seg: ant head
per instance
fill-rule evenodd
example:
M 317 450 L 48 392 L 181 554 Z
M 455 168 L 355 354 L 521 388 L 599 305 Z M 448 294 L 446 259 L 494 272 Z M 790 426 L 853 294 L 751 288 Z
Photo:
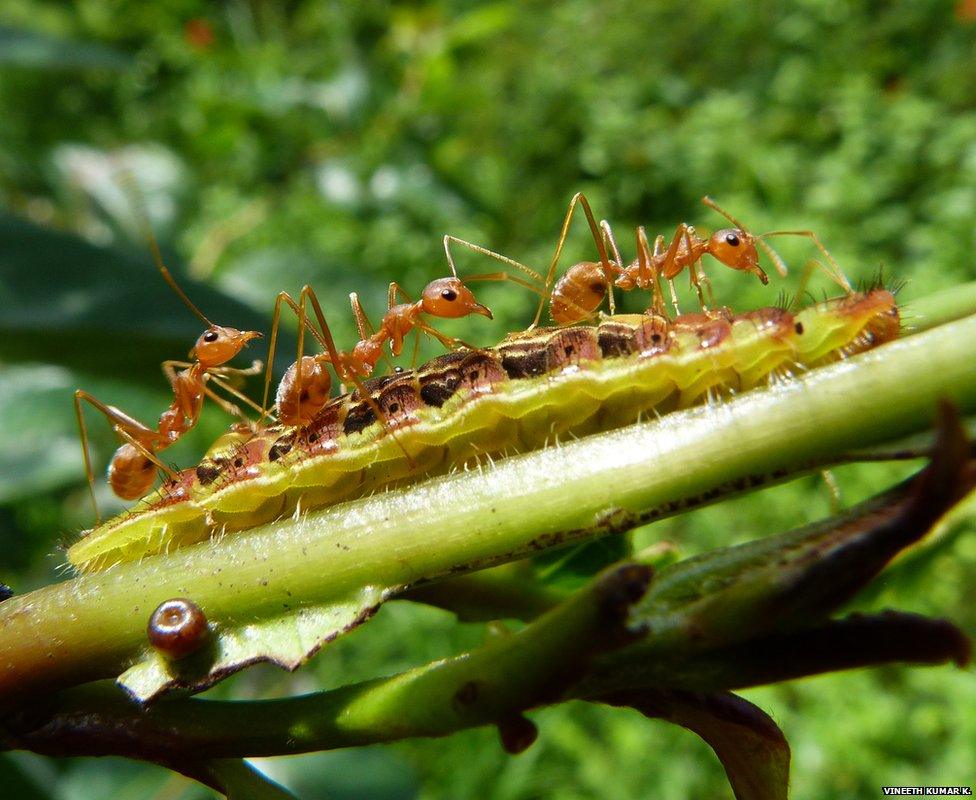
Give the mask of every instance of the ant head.
M 426 286 L 423 292 L 421 301 L 424 313 L 441 318 L 457 318 L 466 316 L 473 313 L 492 318 L 492 314 L 489 308 L 477 302 L 472 292 L 456 277 L 449 277 L 433 281 Z
M 737 228 L 733 229 L 723 229 L 716 232 L 710 238 L 708 248 L 709 253 L 719 261 L 732 269 L 744 271 L 757 275 L 764 284 L 768 283 L 768 277 L 759 265 L 759 259 L 756 244 L 756 237 L 744 230 Z
M 212 324 L 197 340 L 193 348 L 190 352 L 190 357 L 196 359 L 205 367 L 214 367 L 222 365 L 236 356 L 250 340 L 262 337 L 261 333 L 254 331 L 242 331 L 232 328 Z

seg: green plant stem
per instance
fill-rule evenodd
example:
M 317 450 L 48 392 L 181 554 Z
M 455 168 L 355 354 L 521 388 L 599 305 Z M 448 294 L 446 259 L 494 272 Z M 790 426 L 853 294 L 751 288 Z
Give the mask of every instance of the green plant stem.
M 497 724 L 507 746 L 516 750 L 532 739 L 534 729 L 520 715 L 529 708 L 574 697 L 609 701 L 620 692 L 644 698 L 648 714 L 676 688 L 714 693 L 757 680 L 767 682 L 854 666 L 901 661 L 923 663 L 966 662 L 970 653 L 967 638 L 951 624 L 903 614 L 862 615 L 835 623 L 828 615 L 877 575 L 896 553 L 920 539 L 938 518 L 976 483 L 968 446 L 953 411 L 946 408 L 940 420 L 940 433 L 930 466 L 911 479 L 829 520 L 743 545 L 719 549 L 666 567 L 656 576 L 651 565 L 659 555 L 652 547 L 631 561 L 607 568 L 585 587 L 515 634 L 497 635 L 477 650 L 392 676 L 303 697 L 259 702 L 214 702 L 169 696 L 146 710 L 105 681 L 56 694 L 2 718 L 1 744 L 56 755 L 123 754 L 171 765 L 211 780 L 201 759 L 277 754 L 364 744 L 411 736 L 438 736 L 469 726 Z
M 118 674 L 144 651 L 146 620 L 159 602 L 179 595 L 195 600 L 216 624 L 244 624 L 290 607 L 325 601 L 363 585 L 403 586 L 518 558 L 537 549 L 620 530 L 685 509 L 691 503 L 710 500 L 729 487 L 748 488 L 755 476 L 777 475 L 830 461 L 830 455 L 876 444 L 928 427 L 938 398 L 949 396 L 966 412 L 976 409 L 976 317 L 970 317 L 893 343 L 850 360 L 803 375 L 794 380 L 726 402 L 672 414 L 661 419 L 501 461 L 490 468 L 450 476 L 272 524 L 166 555 L 84 576 L 0 604 L 0 703 L 11 705 L 34 694 Z
M 440 607 L 453 612 L 462 621 L 486 621 L 508 618 L 529 620 L 554 607 L 566 597 L 566 593 L 558 591 L 534 579 L 525 564 L 515 563 L 441 581 L 423 584 L 406 591 L 400 598 Z
M 49 713 L 62 717 L 46 751 L 43 730 L 27 734 L 43 753 L 66 754 L 83 738 L 89 754 L 112 753 L 134 755 L 164 762 L 179 753 L 197 753 L 207 759 L 230 757 L 245 752 L 253 756 L 318 749 L 325 741 L 336 747 L 372 743 L 412 736 L 441 736 L 466 727 L 493 723 L 543 702 L 555 702 L 595 655 L 631 640 L 625 626 L 625 611 L 645 591 L 652 574 L 650 568 L 633 562 L 611 569 L 518 635 L 499 636 L 473 652 L 393 676 L 300 698 L 244 703 L 162 701 L 143 711 L 115 686 L 102 682 L 70 690 L 31 709 L 30 720 Z M 260 725 L 238 726 L 244 718 L 255 724 L 260 717 Z M 78 738 L 64 734 L 77 730 Z
M 943 290 L 910 303 L 904 310 L 903 315 L 907 333 L 918 333 L 972 314 L 976 308 L 976 281 Z

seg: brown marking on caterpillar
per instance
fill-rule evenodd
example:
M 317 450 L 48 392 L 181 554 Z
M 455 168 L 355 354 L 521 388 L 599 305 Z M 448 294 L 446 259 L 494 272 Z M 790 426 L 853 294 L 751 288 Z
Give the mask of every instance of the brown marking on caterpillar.
M 348 409 L 342 423 L 342 433 L 346 435 L 360 432 L 373 424 L 376 420 L 376 415 L 370 405 L 364 401 L 350 407 Z
M 471 680 L 464 683 L 455 691 L 453 698 L 453 703 L 457 709 L 464 710 L 474 705 L 478 700 L 481 693 L 479 682 Z
M 342 415 L 349 397 L 340 397 L 332 401 L 318 414 L 310 425 L 303 430 L 296 444 L 296 450 L 300 443 L 307 456 L 313 456 L 322 455 L 333 452 L 338 449 L 337 441 L 343 431 Z
M 204 460 L 197 466 L 195 471 L 198 482 L 202 486 L 208 486 L 214 483 L 220 475 L 223 464 L 219 464 L 212 460 Z
M 540 376 L 561 370 L 568 366 L 577 365 L 583 360 L 599 360 L 602 354 L 599 344 L 598 332 L 591 327 L 573 327 L 575 328 L 551 329 L 541 335 L 530 338 L 518 339 L 504 343 L 499 348 L 502 366 L 509 377 L 514 379 Z
M 419 393 L 420 397 L 427 406 L 441 408 L 457 391 L 461 382 L 460 373 L 456 370 L 446 370 L 435 374 L 428 374 L 420 376 L 419 381 L 420 388 Z
M 289 453 L 292 449 L 298 436 L 297 431 L 291 431 L 275 439 L 268 452 L 268 458 L 270 462 L 276 461 Z
M 547 372 L 547 354 L 545 350 L 539 347 L 537 343 L 521 343 L 500 348 L 502 356 L 502 365 L 509 378 L 515 379 L 540 376 Z
M 734 321 L 750 321 L 756 326 L 757 330 L 770 332 L 776 335 L 788 335 L 791 328 L 794 328 L 794 316 L 789 310 L 779 307 L 766 307 L 734 316 Z
M 674 319 L 673 324 L 674 331 L 685 331 L 693 333 L 698 337 L 700 349 L 710 349 L 718 346 L 730 336 L 732 315 L 729 309 L 724 307 L 708 312 L 682 314 Z
M 634 332 L 634 341 L 640 353 L 645 357 L 667 352 L 671 348 L 672 338 L 671 334 L 672 324 L 667 318 L 656 314 L 648 314 Z
M 496 354 L 485 351 L 471 351 L 463 361 L 458 365 L 459 389 L 463 389 L 473 393 L 483 393 L 491 390 L 493 386 L 506 380 L 507 375 Z
M 551 366 L 549 371 L 564 369 L 568 366 L 578 366 L 581 362 L 599 360 L 602 355 L 599 344 L 597 330 L 591 327 L 573 327 L 560 330 L 554 333 L 549 339 L 546 345 L 547 364 Z
M 635 335 L 636 331 L 634 327 L 626 324 L 609 321 L 600 323 L 598 337 L 598 342 L 601 353 L 604 358 L 613 358 L 629 356 L 639 351 Z
M 395 427 L 406 425 L 418 421 L 417 412 L 422 408 L 424 404 L 417 388 L 411 380 L 401 380 L 386 386 L 379 392 L 375 399 L 388 425 Z

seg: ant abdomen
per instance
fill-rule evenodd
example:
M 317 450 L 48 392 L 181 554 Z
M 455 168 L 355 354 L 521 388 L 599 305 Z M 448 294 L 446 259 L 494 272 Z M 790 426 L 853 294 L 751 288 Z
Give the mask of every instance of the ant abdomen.
M 556 323 L 562 325 L 575 323 L 592 316 L 602 303 L 607 293 L 607 282 L 603 265 L 596 262 L 581 262 L 572 266 L 555 284 L 550 299 L 550 315 Z
M 133 500 L 143 496 L 149 491 L 155 481 L 156 473 L 156 465 L 139 449 L 127 441 L 117 449 L 110 463 L 108 470 L 108 481 L 115 495 L 124 500 Z
M 303 426 L 308 424 L 329 400 L 331 387 L 331 378 L 325 361 L 311 356 L 303 356 L 301 360 L 291 365 L 280 382 L 276 396 L 276 402 L 279 419 L 283 424 Z

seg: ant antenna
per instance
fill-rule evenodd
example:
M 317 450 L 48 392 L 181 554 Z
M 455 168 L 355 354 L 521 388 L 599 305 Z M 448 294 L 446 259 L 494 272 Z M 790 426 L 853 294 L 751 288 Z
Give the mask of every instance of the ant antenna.
M 153 232 L 146 209 L 143 195 L 137 184 L 134 174 L 128 169 L 122 169 L 120 180 L 120 186 L 128 196 L 137 222 L 148 242 L 154 262 L 166 283 L 191 311 L 197 317 L 209 327 L 214 327 L 214 323 L 199 310 L 177 283 L 170 271 L 164 264 L 158 242 Z
M 214 323 L 199 310 L 177 283 L 171 273 L 163 262 L 159 246 L 157 241 L 153 233 L 150 229 L 146 228 L 145 233 L 147 237 L 154 261 L 162 276 L 165 281 L 174 292 L 195 315 L 209 327 L 214 327 Z
M 731 222 L 737 228 L 744 231 L 748 230 L 742 223 L 721 207 L 709 196 L 705 195 L 702 199 L 702 203 L 723 216 Z
M 449 267 L 453 277 L 458 278 L 456 267 L 449 248 L 449 243 L 452 237 L 445 235 L 443 239 L 443 245 Z

